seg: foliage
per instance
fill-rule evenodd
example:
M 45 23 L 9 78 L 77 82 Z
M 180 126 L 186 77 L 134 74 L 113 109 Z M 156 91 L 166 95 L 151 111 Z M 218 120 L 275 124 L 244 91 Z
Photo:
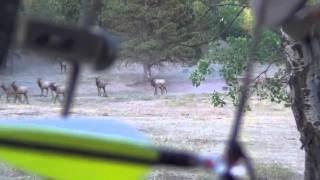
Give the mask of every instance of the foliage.
M 238 105 L 238 96 L 240 89 L 239 79 L 246 67 L 249 48 L 252 40 L 250 36 L 230 36 L 226 38 L 226 41 L 219 40 L 210 44 L 208 54 L 199 61 L 197 67 L 193 72 L 190 77 L 194 86 L 199 86 L 210 73 L 209 68 L 210 64 L 221 64 L 220 73 L 225 80 L 229 87 L 227 95 L 231 98 L 234 105 Z M 269 77 L 263 83 L 259 82 L 259 78 L 254 78 L 252 82 L 254 86 L 252 94 L 256 94 L 261 99 L 268 99 L 273 102 L 279 103 L 284 102 L 288 103 L 290 101 L 288 95 L 284 81 L 286 74 L 286 72 L 280 68 L 278 72 L 273 77 Z M 282 52 L 281 40 L 278 34 L 268 31 L 262 35 L 259 51 L 256 54 L 256 61 L 260 64 L 271 64 L 282 65 L 283 63 L 284 56 Z
M 24 5 L 24 14 L 35 16 L 39 18 L 44 18 L 59 22 L 70 23 L 75 23 L 77 22 L 79 17 L 79 13 L 80 1 L 78 0 L 45 0 L 47 1 L 39 0 L 34 0 L 30 1 L 27 1 Z
M 198 32 L 190 30 L 188 26 L 194 19 L 194 12 L 185 1 L 179 0 L 157 1 L 150 1 L 149 3 L 139 0 L 135 0 L 131 1 L 110 1 L 103 11 L 100 20 L 102 25 L 123 36 L 122 50 L 122 57 L 129 57 L 133 62 L 137 62 L 153 64 L 158 64 L 159 62 L 168 61 L 178 62 L 185 61 L 191 61 L 198 54 L 197 50 L 181 45 L 182 43 L 191 41 L 199 35 Z
M 223 34 L 220 38 L 224 39 L 231 36 L 235 37 L 242 36 L 246 36 L 248 32 L 247 33 L 247 28 L 243 28 L 244 21 L 246 20 L 243 12 L 239 17 L 236 17 L 236 15 L 241 11 L 245 11 L 249 9 L 247 8 L 243 10 L 244 7 L 240 4 L 240 3 L 236 3 L 236 1 L 225 1 L 223 2 L 224 4 L 229 3 L 234 3 L 239 4 L 241 5 L 237 6 L 226 6 L 222 8 L 219 8 L 221 19 L 220 18 L 221 25 L 221 29 L 220 31 L 228 27 L 229 27 L 228 31 L 227 33 Z M 232 21 L 233 23 L 231 27 L 230 28 L 229 25 Z M 237 18 L 237 20 L 233 22 L 233 18 L 234 19 Z
M 235 106 L 239 104 L 239 97 L 238 95 L 240 91 L 240 87 L 239 84 L 234 84 L 229 87 L 229 90 L 227 94 L 231 99 L 234 106 L 235 104 Z
M 239 0 L 170 0 L 166 1 L 154 0 L 150 1 L 136 0 L 129 1 L 125 0 L 110 0 L 103 3 L 102 12 L 99 16 L 98 22 L 102 26 L 118 34 L 122 37 L 122 49 L 121 53 L 122 59 L 129 59 L 133 63 L 139 63 L 151 65 L 158 65 L 165 61 L 176 62 L 187 64 L 193 64 L 206 53 L 206 47 L 212 36 L 226 38 L 230 36 L 244 36 L 248 33 L 246 28 L 242 28 L 246 19 L 245 16 L 239 16 L 238 21 L 234 21 L 234 14 L 240 13 L 242 9 L 248 6 L 247 1 Z M 73 23 L 77 22 L 79 17 L 80 0 L 50 0 L 46 1 L 38 0 L 32 0 L 25 3 L 24 13 L 49 18 L 52 20 L 60 22 Z
M 239 38 L 229 37 L 227 40 L 227 45 L 222 41 L 217 41 L 211 44 L 207 57 L 201 59 L 198 63 L 197 69 L 192 73 L 191 78 L 194 85 L 200 85 L 201 81 L 205 80 L 205 76 L 209 74 L 205 68 L 210 66 L 208 64 L 222 64 L 222 68 L 220 70 L 220 74 L 223 76 L 227 83 L 236 83 L 236 77 L 244 70 L 248 52 L 247 48 L 249 44 L 249 39 L 240 37 Z M 200 76 L 202 78 L 196 78 Z
M 175 62 L 187 64 L 197 64 L 197 67 L 192 74 L 190 78 L 194 86 L 198 86 L 212 73 L 211 64 L 220 64 L 222 68 L 218 71 L 226 81 L 230 88 L 227 94 L 231 98 L 234 105 L 237 105 L 238 101 L 239 84 L 238 77 L 241 76 L 246 67 L 248 52 L 248 48 L 252 42 L 251 33 L 253 21 L 250 10 L 248 7 L 248 0 L 170 0 L 166 1 L 154 0 L 150 1 L 136 0 L 111 0 L 107 1 L 103 1 L 101 14 L 99 14 L 97 20 L 100 25 L 108 29 L 122 37 L 122 46 L 121 57 L 130 61 L 126 63 L 140 63 L 146 65 L 150 68 L 153 65 L 160 65 L 164 62 Z M 80 0 L 30 0 L 24 2 L 24 7 L 20 13 L 49 18 L 54 21 L 69 23 L 75 23 L 79 20 Z M 256 62 L 263 64 L 267 64 L 272 63 L 277 65 L 281 65 L 284 58 L 282 51 L 281 40 L 278 34 L 274 32 L 268 31 L 263 34 L 259 50 L 256 54 Z M 289 101 L 280 78 L 281 70 L 279 73 L 262 85 L 255 85 L 254 92 L 262 99 L 268 99 L 275 102 Z M 217 93 L 213 93 L 213 100 L 220 103 Z
M 290 100 L 289 95 L 287 89 L 288 75 L 283 69 L 279 69 L 275 74 L 273 78 L 270 78 L 263 84 L 256 85 L 255 88 L 257 95 L 262 99 L 267 99 L 271 101 L 272 102 L 279 103 L 283 102 L 288 103 L 290 103 Z
M 141 0 L 123 1 L 110 0 L 105 7 L 99 21 L 101 25 L 106 27 L 114 32 L 119 34 L 123 37 L 122 50 L 121 56 L 125 59 L 130 59 L 130 62 L 138 62 L 144 64 L 158 64 L 165 61 L 174 62 L 182 62 L 188 64 L 194 64 L 206 51 L 205 47 L 209 40 L 213 36 L 227 36 L 231 34 L 243 35 L 247 32 L 241 28 L 242 22 L 235 22 L 229 30 L 228 28 L 234 17 L 234 13 L 238 13 L 243 7 L 248 5 L 244 1 L 228 0 L 173 0 L 163 1 L 155 0 L 146 2 Z M 228 29 L 224 33 L 220 34 L 224 29 Z
M 201 82 L 201 81 L 205 80 L 205 76 L 206 76 L 212 73 L 211 69 L 209 68 L 210 64 L 210 62 L 206 59 L 202 59 L 198 62 L 197 67 L 192 73 L 190 78 L 192 82 L 193 85 L 197 87 L 200 86 Z
M 211 97 L 211 102 L 215 107 L 219 107 L 217 106 L 223 107 L 226 103 L 219 93 L 215 91 L 214 91 Z

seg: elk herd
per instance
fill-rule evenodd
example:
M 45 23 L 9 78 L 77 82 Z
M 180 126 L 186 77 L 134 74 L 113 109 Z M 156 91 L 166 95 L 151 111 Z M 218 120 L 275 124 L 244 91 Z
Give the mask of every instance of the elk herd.
M 48 97 L 50 92 L 52 101 L 55 103 L 59 100 L 60 102 L 65 98 L 66 94 L 66 86 L 64 85 L 59 84 L 55 82 L 48 81 L 41 78 L 38 78 L 36 82 L 36 83 L 40 90 L 40 96 L 43 97 Z M 17 99 L 20 103 L 24 103 L 29 104 L 29 94 L 28 87 L 20 85 L 18 85 L 14 80 L 10 85 L 0 84 L 0 86 L 6 97 L 6 102 L 9 103 L 10 101 L 10 97 L 12 97 L 15 104 L 17 101 Z M 158 89 L 159 89 L 162 96 L 165 93 L 167 93 L 166 81 L 167 80 L 158 78 L 154 78 L 150 80 L 150 84 L 154 89 L 154 95 L 158 95 Z M 107 90 L 107 88 L 108 82 L 96 76 L 95 80 L 96 88 L 97 88 L 98 96 L 107 97 L 108 97 Z
M 41 78 L 36 79 L 36 84 L 40 90 L 40 97 L 48 97 L 50 92 L 51 100 L 55 103 L 58 101 L 62 102 L 66 95 L 66 86 L 59 84 L 55 82 L 44 80 Z M 0 83 L 0 87 L 4 93 L 6 97 L 6 102 L 9 103 L 12 96 L 14 102 L 16 104 L 17 100 L 21 103 L 29 104 L 29 92 L 28 87 L 19 85 L 14 81 L 10 84 Z M 158 95 L 158 88 L 162 94 L 167 93 L 166 80 L 159 78 L 153 78 L 149 80 L 150 84 L 154 89 L 154 95 Z M 108 82 L 96 76 L 95 82 L 98 94 L 97 96 L 108 97 L 107 88 Z M 63 61 L 59 61 L 59 64 L 61 73 L 66 73 L 68 67 L 67 63 Z

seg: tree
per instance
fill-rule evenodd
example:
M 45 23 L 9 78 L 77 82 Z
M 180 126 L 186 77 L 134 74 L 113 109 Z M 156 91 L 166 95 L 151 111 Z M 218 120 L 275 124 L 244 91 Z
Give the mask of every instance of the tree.
M 209 53 L 199 61 L 197 67 L 190 77 L 194 86 L 198 87 L 201 83 L 211 72 L 209 68 L 211 64 L 220 64 L 221 66 L 220 73 L 228 85 L 229 87 L 228 96 L 232 98 L 234 106 L 238 104 L 238 95 L 240 88 L 240 83 L 239 79 L 246 67 L 248 52 L 248 48 L 251 42 L 251 36 L 243 36 L 237 37 L 231 36 L 226 38 L 226 41 L 216 41 L 209 44 Z M 252 80 L 252 94 L 258 95 L 262 99 L 268 99 L 274 102 L 280 103 L 282 102 L 289 103 L 289 99 L 286 90 L 287 73 L 284 58 L 283 48 L 280 36 L 273 32 L 268 31 L 264 33 L 260 44 L 261 48 L 257 54 L 257 61 L 258 63 L 267 65 L 266 69 L 261 72 L 255 77 Z M 266 78 L 268 71 L 272 65 L 278 65 L 278 72 L 273 76 L 269 76 Z M 225 103 L 220 97 L 220 99 L 214 98 L 212 103 L 219 107 L 221 105 L 214 100 Z M 264 79 L 262 83 L 261 79 Z
M 80 7 L 79 20 L 79 24 L 85 26 L 91 26 L 97 24 L 98 18 L 98 17 L 100 14 L 103 6 L 103 2 L 100 0 L 80 0 Z
M 302 147 L 305 151 L 305 180 L 320 179 L 320 114 L 319 110 L 320 106 L 320 73 L 319 69 L 320 65 L 319 58 L 319 51 L 320 49 L 318 29 L 313 29 L 317 23 L 320 9 L 319 6 L 315 6 L 315 8 L 310 11 L 305 8 L 306 15 L 304 19 L 298 20 L 294 17 L 292 18 L 282 27 L 287 36 L 285 36 L 288 43 L 286 47 L 287 59 L 290 64 L 290 77 L 289 84 L 291 89 L 292 105 L 292 109 L 296 122 L 298 130 L 301 136 Z
M 199 47 L 195 48 L 191 48 L 187 45 L 200 40 L 203 36 L 202 32 L 200 27 L 194 26 L 197 20 L 197 16 L 196 12 L 200 7 L 193 3 L 196 1 L 170 0 L 166 1 L 154 0 L 150 1 L 144 0 L 134 0 L 130 1 L 110 1 L 104 10 L 101 20 L 101 24 L 102 24 L 118 34 L 123 35 L 122 52 L 122 57 L 131 59 L 128 63 L 139 63 L 143 64 L 145 77 L 149 78 L 152 76 L 151 71 L 151 66 L 160 65 L 164 62 L 176 62 L 193 63 L 196 57 L 200 57 L 201 53 L 201 49 Z
M 37 0 L 34 0 L 30 1 L 24 1 L 23 6 L 23 12 L 21 12 L 25 15 L 29 15 L 41 18 L 46 18 L 46 20 L 57 21 L 55 22 L 64 23 L 77 23 L 79 18 L 80 4 L 80 0 L 49 0 L 45 1 Z
M 229 86 L 228 96 L 232 98 L 234 106 L 238 104 L 238 95 L 240 88 L 239 79 L 246 67 L 248 52 L 248 46 L 250 45 L 252 38 L 251 32 L 253 21 L 250 10 L 246 1 L 222 1 L 218 4 L 214 5 L 219 9 L 214 11 L 224 12 L 221 18 L 224 18 L 223 27 L 218 29 L 213 38 L 206 38 L 210 39 L 201 43 L 208 43 L 209 51 L 198 62 L 198 68 L 194 71 L 190 77 L 194 86 L 199 86 L 202 81 L 211 73 L 210 68 L 210 64 L 220 64 L 221 66 L 220 73 Z M 260 45 L 262 46 L 257 54 L 256 62 L 263 64 L 267 64 L 267 68 L 252 80 L 253 91 L 251 92 L 257 95 L 262 99 L 269 99 L 274 102 L 284 102 L 288 103 L 289 99 L 286 90 L 286 84 L 284 83 L 287 79 L 286 68 L 285 64 L 283 60 L 285 57 L 283 50 L 282 40 L 278 32 L 269 31 L 264 33 Z M 268 79 L 261 84 L 261 78 L 265 76 L 272 65 L 278 65 L 279 69 L 275 76 L 266 78 Z M 215 92 L 213 95 L 212 102 L 215 106 L 219 106 L 225 104 L 222 96 L 216 96 L 220 93 Z
M 272 79 L 268 79 L 268 88 L 260 90 L 253 88 L 257 95 L 266 97 L 275 102 L 290 101 L 292 110 L 294 115 L 298 130 L 301 136 L 302 147 L 305 151 L 305 180 L 320 179 L 320 120 L 320 110 L 320 70 L 319 56 L 320 48 L 319 34 L 317 26 L 317 21 L 320 16 L 320 11 L 319 4 L 311 8 L 306 7 L 300 10 L 300 14 L 304 14 L 303 19 L 299 16 L 291 16 L 282 27 L 284 34 L 279 34 L 279 31 L 263 33 L 260 51 L 257 54 L 257 60 L 266 63 L 277 63 L 283 70 L 279 71 Z M 251 37 L 247 35 L 246 39 L 232 36 L 226 39 L 230 47 L 222 48 L 213 41 L 211 47 L 211 52 L 199 62 L 198 68 L 193 74 L 192 79 L 196 86 L 201 82 L 210 71 L 208 71 L 209 64 L 215 62 L 223 63 L 221 72 L 226 81 L 231 83 L 231 87 L 235 87 L 234 78 L 246 68 L 242 64 L 246 62 L 247 50 L 247 45 L 251 42 Z M 284 91 L 283 81 L 287 82 L 291 88 L 290 97 L 277 94 Z M 221 96 L 214 92 L 213 97 L 214 105 L 223 105 L 224 101 L 221 101 Z M 230 97 L 235 98 L 234 94 L 228 93 Z M 268 67 L 264 72 L 268 71 Z M 315 3 L 310 1 L 310 4 Z M 209 59 L 216 58 L 216 60 Z

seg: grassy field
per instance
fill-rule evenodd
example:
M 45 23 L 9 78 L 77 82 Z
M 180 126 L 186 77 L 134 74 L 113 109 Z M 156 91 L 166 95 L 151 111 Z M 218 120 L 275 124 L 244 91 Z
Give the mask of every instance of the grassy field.
M 162 97 L 154 97 L 152 94 L 148 96 L 142 96 L 138 94 L 131 94 L 126 96 L 123 94 L 114 94 L 107 98 L 92 96 L 78 96 L 72 113 L 75 115 L 108 117 L 120 119 L 138 129 L 142 132 L 157 145 L 195 152 L 208 153 L 222 153 L 232 122 L 234 107 L 230 105 L 222 108 L 215 108 L 210 105 L 210 98 L 209 94 L 193 94 L 178 96 L 174 96 L 170 95 Z M 299 148 L 298 135 L 296 131 L 293 118 L 291 117 L 290 110 L 280 105 L 254 100 L 251 103 L 252 111 L 248 112 L 243 127 L 241 138 L 251 156 L 257 163 L 257 169 L 260 179 L 302 179 L 303 163 L 303 152 Z M 44 117 L 52 116 L 58 114 L 61 109 L 59 105 L 51 103 L 49 97 L 45 98 L 35 96 L 31 105 L 26 105 L 9 103 L 1 107 L 0 116 L 3 119 L 15 118 Z M 188 171 L 158 169 L 156 168 L 147 179 L 210 179 L 215 178 L 206 173 L 195 170 Z M 1 167 L 0 172 L 2 176 L 14 179 L 35 179 L 31 176 L 23 176 L 22 174 L 4 166 Z
M 213 90 L 222 91 L 223 81 L 216 79 L 209 79 L 199 88 L 193 88 L 188 78 L 188 74 L 183 74 L 181 69 L 174 67 L 163 76 L 168 80 L 168 94 L 164 96 L 154 96 L 152 88 L 148 83 L 134 83 L 140 76 L 139 71 L 126 69 L 127 74 L 111 73 L 95 73 L 84 71 L 72 111 L 72 115 L 91 116 L 97 116 L 101 118 L 108 118 L 117 119 L 129 124 L 143 133 L 156 145 L 207 154 L 223 152 L 232 123 L 235 108 L 229 102 L 224 108 L 214 108 L 210 102 L 210 94 Z M 302 179 L 304 154 L 300 147 L 299 137 L 292 114 L 289 108 L 285 108 L 282 104 L 274 104 L 253 98 L 251 102 L 252 111 L 247 113 L 242 127 L 241 140 L 257 165 L 257 171 L 261 180 L 270 179 Z M 24 119 L 36 117 L 44 117 L 57 116 L 61 111 L 61 104 L 53 103 L 51 97 L 39 97 L 40 92 L 35 82 L 40 74 L 43 79 L 57 82 L 63 84 L 67 75 L 57 73 L 59 67 L 55 69 L 29 69 L 14 75 L 3 75 L 0 82 L 8 84 L 15 80 L 19 84 L 28 86 L 30 95 L 30 105 L 9 103 L 5 103 L 5 98 L 0 98 L 0 119 L 8 119 L 15 118 Z M 174 169 L 166 170 L 162 168 L 155 168 L 147 179 L 208 179 L 215 178 L 197 170 L 183 171 Z M 0 179 L 35 179 L 35 177 L 26 175 L 1 164 L 0 169 Z M 98 97 L 94 80 L 98 75 L 109 81 L 107 89 L 109 97 Z

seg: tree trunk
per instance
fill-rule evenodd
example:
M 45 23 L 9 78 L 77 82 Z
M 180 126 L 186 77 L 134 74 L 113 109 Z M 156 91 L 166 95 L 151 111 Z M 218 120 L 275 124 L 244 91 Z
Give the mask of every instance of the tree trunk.
M 90 0 L 81 0 L 80 3 L 80 10 L 79 21 L 78 23 L 83 26 L 86 26 L 84 27 L 91 25 L 92 23 L 93 25 L 92 20 L 89 14 L 90 14 L 91 5 Z
M 302 43 L 289 45 L 285 48 L 288 56 L 288 60 L 291 66 L 289 85 L 291 90 L 292 106 L 293 113 L 295 118 L 298 130 L 301 136 L 302 147 L 305 152 L 305 180 L 313 180 L 320 179 L 320 47 L 319 38 L 313 37 L 310 41 Z
M 145 63 L 143 65 L 144 74 L 144 78 L 147 80 L 150 80 L 152 76 L 152 72 L 151 71 L 152 65 Z
M 79 24 L 85 27 L 91 26 L 96 24 L 98 17 L 101 12 L 103 5 L 102 0 L 81 0 L 80 7 L 80 13 L 79 20 Z

